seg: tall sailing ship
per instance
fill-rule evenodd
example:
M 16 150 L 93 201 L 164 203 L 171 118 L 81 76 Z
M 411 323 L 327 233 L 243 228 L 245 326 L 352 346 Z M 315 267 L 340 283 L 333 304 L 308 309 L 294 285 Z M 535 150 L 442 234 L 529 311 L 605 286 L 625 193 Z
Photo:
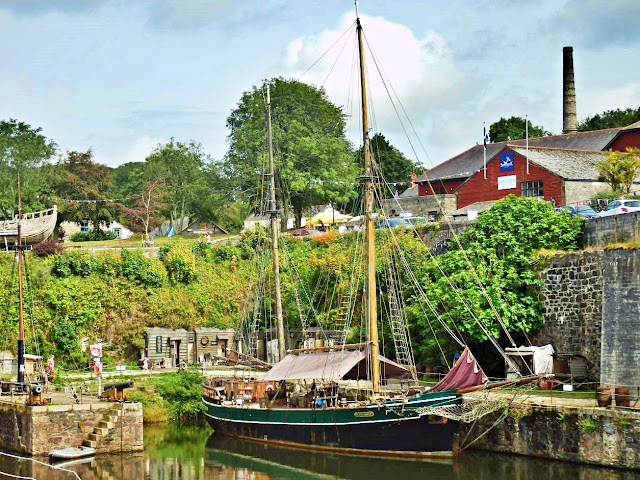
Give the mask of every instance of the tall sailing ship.
M 203 398 L 206 408 L 206 418 L 216 434 L 308 448 L 355 453 L 409 456 L 449 456 L 452 452 L 460 418 L 465 407 L 460 393 L 465 389 L 481 388 L 488 380 L 469 350 L 465 349 L 449 373 L 436 385 L 426 389 L 415 387 L 392 395 L 382 387 L 388 378 L 416 378 L 416 371 L 405 325 L 391 327 L 401 340 L 396 342 L 396 362 L 381 356 L 378 328 L 379 319 L 375 264 L 375 186 L 379 181 L 372 165 L 366 92 L 362 27 L 358 16 L 355 22 L 359 53 L 364 173 L 359 180 L 364 186 L 364 211 L 365 255 L 363 307 L 367 334 L 366 342 L 351 345 L 340 342 L 334 346 L 314 346 L 286 352 L 280 286 L 279 213 L 276 204 L 269 93 L 266 104 L 270 170 L 267 176 L 269 180 L 270 201 L 267 213 L 271 219 L 271 238 L 278 354 L 280 361 L 258 380 L 206 381 L 203 386 Z M 342 386 L 348 380 L 367 381 L 371 392 L 364 398 L 348 396 Z M 399 310 L 396 295 L 389 293 L 390 312 Z M 395 317 L 402 318 L 397 311 Z

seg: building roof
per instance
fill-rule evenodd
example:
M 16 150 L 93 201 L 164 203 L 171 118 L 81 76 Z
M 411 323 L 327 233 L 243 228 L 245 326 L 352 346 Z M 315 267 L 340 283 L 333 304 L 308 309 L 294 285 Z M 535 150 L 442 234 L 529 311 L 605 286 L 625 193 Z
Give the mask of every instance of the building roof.
M 455 218 L 459 217 L 468 216 L 469 211 L 474 211 L 479 212 L 483 211 L 488 210 L 498 201 L 496 200 L 476 202 L 459 209 L 453 211 L 447 215 Z
M 399 198 L 406 198 L 417 197 L 418 195 L 418 188 L 417 184 L 412 183 L 411 186 L 399 195 Z
M 541 137 L 529 138 L 529 147 L 544 147 L 560 149 L 592 151 L 602 151 L 607 149 L 612 142 L 622 131 L 635 129 L 639 127 L 638 122 L 629 126 L 584 132 L 579 132 Z M 469 177 L 481 169 L 484 163 L 483 145 L 475 145 L 475 146 L 448 160 L 419 176 L 417 181 L 421 182 L 439 180 L 464 179 Z M 521 139 L 487 144 L 487 163 L 507 145 L 526 146 L 526 139 Z
M 559 148 L 552 148 L 530 147 L 527 151 L 526 147 L 511 145 L 506 145 L 515 152 L 524 157 L 528 157 L 529 161 L 545 169 L 566 180 L 587 180 L 592 181 L 598 179 L 599 175 L 597 167 L 597 163 L 603 160 L 607 156 L 607 152 L 563 149 Z

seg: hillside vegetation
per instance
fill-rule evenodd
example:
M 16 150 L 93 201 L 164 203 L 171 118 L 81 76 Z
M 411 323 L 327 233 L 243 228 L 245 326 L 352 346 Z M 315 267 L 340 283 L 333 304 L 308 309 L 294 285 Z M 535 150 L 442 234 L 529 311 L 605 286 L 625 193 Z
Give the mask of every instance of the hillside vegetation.
M 192 329 L 196 327 L 241 328 L 242 317 L 254 318 L 254 305 L 259 309 L 256 318 L 273 318 L 271 267 L 268 258 L 256 254 L 256 247 L 267 241 L 267 232 L 255 232 L 244 236 L 238 245 L 226 244 L 213 248 L 206 242 L 183 242 L 161 246 L 158 258 L 146 258 L 140 250 L 97 253 L 73 251 L 42 258 L 27 254 L 26 327 L 28 353 L 54 354 L 68 369 L 85 365 L 88 354 L 81 352 L 80 339 L 107 342 L 106 360 L 137 360 L 144 345 L 144 328 L 152 326 Z M 459 238 L 464 251 L 450 244 L 450 251 L 433 258 L 418 234 L 427 235 L 427 229 L 417 232 L 396 229 L 378 231 L 378 288 L 381 300 L 389 295 L 386 279 L 388 266 L 409 266 L 430 302 L 430 307 L 412 286 L 412 275 L 398 268 L 399 294 L 405 304 L 417 361 L 425 364 L 439 362 L 441 347 L 447 357 L 460 347 L 448 340 L 441 322 L 450 326 L 467 343 L 488 341 L 487 334 L 501 341 L 505 334 L 495 316 L 497 311 L 508 330 L 515 335 L 537 331 L 543 324 L 541 306 L 537 298 L 536 252 L 540 249 L 575 249 L 584 220 L 554 211 L 550 203 L 509 196 L 481 215 L 476 223 Z M 360 341 L 363 285 L 361 271 L 355 267 L 352 258 L 362 254 L 362 235 L 331 232 L 311 238 L 281 237 L 283 304 L 286 327 L 300 328 L 299 303 L 313 306 L 302 311 L 308 325 L 332 329 L 339 320 L 350 292 L 355 292 L 349 341 Z M 3 310 L 1 337 L 4 349 L 15 349 L 17 330 L 17 271 L 12 254 L 0 255 L 0 300 Z M 382 327 L 383 351 L 393 357 L 389 327 Z M 401 246 L 404 257 L 393 256 L 394 245 Z M 380 304 L 378 311 L 384 319 L 390 312 Z M 261 328 L 271 328 L 274 324 L 262 322 Z M 432 331 L 441 342 L 439 346 L 433 339 Z M 263 293 L 256 302 L 256 288 Z

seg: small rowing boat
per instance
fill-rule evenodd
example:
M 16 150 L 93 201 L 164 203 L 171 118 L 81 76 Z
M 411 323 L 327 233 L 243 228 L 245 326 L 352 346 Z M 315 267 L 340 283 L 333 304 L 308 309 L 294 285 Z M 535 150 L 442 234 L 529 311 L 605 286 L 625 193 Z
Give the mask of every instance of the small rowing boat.
M 92 447 L 81 446 L 76 448 L 71 447 L 60 449 L 50 451 L 49 455 L 52 460 L 67 460 L 80 458 L 95 455 L 96 449 Z

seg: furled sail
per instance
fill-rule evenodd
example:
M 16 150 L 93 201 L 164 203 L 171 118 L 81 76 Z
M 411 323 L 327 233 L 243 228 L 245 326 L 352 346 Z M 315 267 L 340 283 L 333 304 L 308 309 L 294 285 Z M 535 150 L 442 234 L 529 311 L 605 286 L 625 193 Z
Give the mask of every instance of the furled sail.
M 458 360 L 444 378 L 428 391 L 441 391 L 452 390 L 479 385 L 488 382 L 488 378 L 484 373 L 482 369 L 467 346 Z

